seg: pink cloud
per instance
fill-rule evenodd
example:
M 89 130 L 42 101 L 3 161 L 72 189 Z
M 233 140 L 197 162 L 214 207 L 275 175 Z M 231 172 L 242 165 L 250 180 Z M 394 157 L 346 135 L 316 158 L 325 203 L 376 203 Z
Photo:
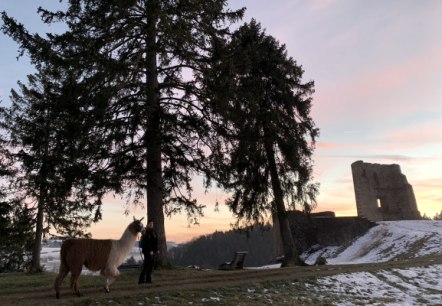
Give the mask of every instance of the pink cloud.
M 346 158 L 351 157 L 356 157 L 358 156 L 348 154 L 349 151 L 360 151 L 368 153 L 374 153 L 378 154 L 386 149 L 385 145 L 380 144 L 366 143 L 361 144 L 359 143 L 340 143 L 320 142 L 316 143 L 316 148 L 315 155 L 323 157 L 330 157 L 334 158 L 338 157 L 342 157 Z
M 393 143 L 405 146 L 410 145 L 414 147 L 422 145 L 441 143 L 440 131 L 442 128 L 442 123 L 436 122 L 427 122 L 417 126 L 415 125 L 398 129 L 391 130 L 387 132 L 384 136 L 382 136 L 381 140 L 388 143 Z
M 317 86 L 317 93 L 315 99 L 316 103 L 313 109 L 315 114 L 321 121 L 330 118 L 335 121 L 338 115 L 351 113 L 352 116 L 357 116 L 378 115 L 384 113 L 405 113 L 415 109 L 422 108 L 423 101 L 411 101 L 407 105 L 405 100 L 399 100 L 397 96 L 396 101 L 390 97 L 389 103 L 385 103 L 385 99 L 394 93 L 396 95 L 404 94 L 410 91 L 425 93 L 426 87 L 434 77 L 435 75 L 439 75 L 442 68 L 442 46 L 438 45 L 408 60 L 396 65 L 388 67 L 378 72 L 357 76 L 348 75 L 352 78 L 344 80 L 340 83 L 331 82 L 330 85 Z M 328 103 L 321 104 L 321 100 Z
M 414 188 L 420 190 L 422 193 L 427 195 L 434 200 L 434 198 L 438 200 L 442 198 L 442 195 L 440 195 L 440 192 L 433 192 L 436 190 L 442 190 L 442 177 L 436 178 L 438 177 L 434 178 L 426 178 L 415 180 L 414 179 L 413 184 Z M 442 208 L 442 204 L 441 202 L 441 206 Z M 431 194 L 431 196 L 428 195 Z
M 316 146 L 317 149 L 326 149 L 324 150 L 330 149 L 334 149 L 342 147 L 343 146 L 336 143 L 332 143 L 320 142 L 321 141 L 317 142 L 315 146 Z

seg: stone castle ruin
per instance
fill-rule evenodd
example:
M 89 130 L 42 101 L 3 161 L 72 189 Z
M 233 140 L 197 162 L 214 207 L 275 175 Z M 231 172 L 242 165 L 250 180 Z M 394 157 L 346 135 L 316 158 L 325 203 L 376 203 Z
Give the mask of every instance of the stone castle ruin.
M 358 216 L 373 221 L 414 220 L 422 219 L 418 210 L 415 197 L 412 186 L 408 182 L 405 175 L 401 173 L 400 165 L 394 164 L 388 165 L 365 163 L 362 161 L 357 161 L 351 164 Z
M 421 219 L 412 187 L 401 172 L 400 166 L 396 164 L 386 165 L 366 163 L 362 161 L 357 161 L 351 164 L 358 217 L 336 217 L 334 212 L 326 212 L 306 214 L 299 211 L 287 211 L 288 218 L 297 251 L 301 253 L 317 246 L 340 246 L 345 245 L 364 234 L 379 221 L 410 220 L 417 220 Z M 275 255 L 277 257 L 283 255 L 283 249 L 279 231 L 273 230 Z M 275 216 L 273 229 L 279 229 L 278 220 Z

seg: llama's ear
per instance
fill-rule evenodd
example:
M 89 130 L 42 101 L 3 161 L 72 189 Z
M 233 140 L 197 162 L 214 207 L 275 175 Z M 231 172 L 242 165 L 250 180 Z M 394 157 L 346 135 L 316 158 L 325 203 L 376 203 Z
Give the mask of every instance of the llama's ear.
M 143 216 L 139 221 L 141 222 L 144 218 Z
M 134 215 L 133 217 L 133 221 L 137 221 Z

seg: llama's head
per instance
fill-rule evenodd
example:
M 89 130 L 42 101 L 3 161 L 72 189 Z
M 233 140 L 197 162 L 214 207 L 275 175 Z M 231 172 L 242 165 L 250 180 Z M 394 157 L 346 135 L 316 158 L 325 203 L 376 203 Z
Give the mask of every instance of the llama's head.
M 144 217 L 138 220 L 134 217 L 134 221 L 129 225 L 129 230 L 136 235 L 137 234 L 141 232 L 144 227 L 142 222 L 141 222 L 144 218 Z

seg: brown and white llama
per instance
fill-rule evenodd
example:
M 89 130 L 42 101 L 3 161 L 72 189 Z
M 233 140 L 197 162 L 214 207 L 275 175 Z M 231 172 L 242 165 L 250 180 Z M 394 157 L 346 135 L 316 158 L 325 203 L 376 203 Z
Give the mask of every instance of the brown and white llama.
M 70 286 L 74 294 L 81 296 L 78 285 L 78 280 L 82 270 L 83 265 L 91 271 L 100 271 L 102 275 L 106 278 L 104 290 L 109 293 L 109 286 L 119 274 L 118 268 L 123 262 L 132 249 L 137 239 L 137 236 L 143 228 L 143 224 L 141 222 L 144 218 L 136 220 L 134 216 L 134 221 L 129 224 L 119 240 L 115 240 L 109 239 L 105 240 L 91 239 L 68 239 L 63 242 L 60 253 L 60 266 L 59 273 L 55 280 L 54 286 L 56 294 L 56 298 L 60 298 L 60 285 L 69 272 L 71 272 Z

